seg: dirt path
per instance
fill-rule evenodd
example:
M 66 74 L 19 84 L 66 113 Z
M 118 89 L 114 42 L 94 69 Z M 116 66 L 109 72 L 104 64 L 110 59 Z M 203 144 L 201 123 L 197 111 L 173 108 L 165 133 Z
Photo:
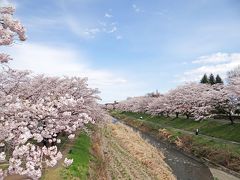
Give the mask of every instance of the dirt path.
M 165 163 L 163 154 L 161 153 L 154 147 L 142 139 L 139 134 L 135 132 L 130 128 L 124 125 L 119 123 L 115 124 L 110 123 L 105 126 L 102 130 L 101 146 L 106 164 L 107 179 L 135 179 L 142 180 L 159 179 L 164 180 L 166 179 L 171 180 L 176 179 L 168 165 Z

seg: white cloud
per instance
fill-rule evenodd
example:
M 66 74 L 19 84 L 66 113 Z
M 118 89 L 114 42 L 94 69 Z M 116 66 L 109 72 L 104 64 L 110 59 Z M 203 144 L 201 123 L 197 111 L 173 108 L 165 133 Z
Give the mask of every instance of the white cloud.
M 224 53 L 218 52 L 220 53 L 211 54 L 213 55 L 202 56 L 198 58 L 199 59 L 193 61 L 193 63 L 200 64 L 213 64 L 217 63 L 228 62 L 235 59 L 235 55 L 237 54 L 230 54 Z
M 108 33 L 113 33 L 117 31 L 117 27 L 115 26 L 113 26 L 111 30 L 108 31 Z
M 63 47 L 57 47 L 46 45 L 40 44 L 26 43 L 21 45 L 14 45 L 13 47 L 5 49 L 5 52 L 9 53 L 14 60 L 10 62 L 10 66 L 17 69 L 27 69 L 31 70 L 35 73 L 43 73 L 48 75 L 59 76 L 64 76 L 62 75 L 71 76 L 88 77 L 90 86 L 95 88 L 99 88 L 102 92 L 100 96 L 103 98 L 104 102 L 111 101 L 127 97 L 128 95 L 128 89 L 131 91 L 130 87 L 132 87 L 134 83 L 131 83 L 124 78 L 120 75 L 115 72 L 103 69 L 96 69 L 92 68 L 89 64 L 89 59 L 82 53 L 78 50 L 75 50 Z
M 170 19 L 169 15 L 169 11 L 166 9 L 162 9 L 162 10 L 151 12 L 154 14 L 159 16 L 166 17 L 168 19 Z
M 121 40 L 123 37 L 121 35 L 117 35 L 116 38 L 117 40 Z
M 95 38 L 95 35 L 100 32 L 101 32 L 99 28 L 89 28 L 91 29 L 86 29 L 84 33 L 85 34 L 90 37 L 93 38 Z
M 85 25 L 85 23 L 80 24 L 74 17 L 67 16 L 69 17 L 65 17 L 65 20 L 66 24 L 71 31 L 75 34 L 81 38 L 94 38 L 97 32 L 98 33 L 99 31 L 97 27 L 92 28 L 88 28 L 89 26 L 90 25 Z
M 224 79 L 226 77 L 226 73 L 231 70 L 235 68 L 236 66 L 240 65 L 240 53 L 234 53 L 230 54 L 226 53 L 218 53 L 210 55 L 204 56 L 203 56 L 192 62 L 192 63 L 197 64 L 204 64 L 201 66 L 185 72 L 182 76 L 179 77 L 181 81 L 199 81 L 203 75 L 204 73 L 208 74 L 212 73 L 216 75 L 217 74 L 221 75 Z
M 139 8 L 136 4 L 133 4 L 132 7 L 136 13 L 145 12 Z
M 107 13 L 105 13 L 105 17 L 108 18 L 112 18 L 113 16 L 111 14 Z
M 9 0 L 0 0 L 0 7 L 8 6 L 12 6 L 16 8 L 17 6 L 18 5 L 14 2 Z
M 65 20 L 68 27 L 72 32 L 81 38 L 87 39 L 90 38 L 94 38 L 98 35 L 103 34 L 108 34 L 115 33 L 117 30 L 117 24 L 116 22 L 112 22 L 108 23 L 103 21 L 98 21 L 97 23 L 91 22 L 83 23 L 85 22 L 80 22 L 76 19 L 73 17 L 67 16 L 69 17 L 65 17 Z

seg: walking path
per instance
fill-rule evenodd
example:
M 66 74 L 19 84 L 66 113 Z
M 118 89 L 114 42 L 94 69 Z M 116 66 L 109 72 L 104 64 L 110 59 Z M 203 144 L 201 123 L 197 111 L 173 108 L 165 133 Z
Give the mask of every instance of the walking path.
M 137 119 L 140 121 L 147 122 L 145 123 L 153 124 L 159 126 L 159 128 L 170 128 L 175 130 L 186 134 L 195 135 L 195 132 L 183 130 L 184 129 L 173 128 L 173 127 L 160 124 L 145 120 L 143 120 Z M 240 142 L 226 140 L 219 138 L 215 137 L 202 134 L 201 135 L 201 131 L 200 134 L 197 136 L 208 138 L 208 139 L 217 141 L 222 143 L 229 144 L 240 145 Z
M 231 175 L 219 170 L 214 168 L 210 168 L 210 170 L 213 175 L 213 176 L 218 178 L 218 180 L 238 180 L 240 179 L 236 177 Z

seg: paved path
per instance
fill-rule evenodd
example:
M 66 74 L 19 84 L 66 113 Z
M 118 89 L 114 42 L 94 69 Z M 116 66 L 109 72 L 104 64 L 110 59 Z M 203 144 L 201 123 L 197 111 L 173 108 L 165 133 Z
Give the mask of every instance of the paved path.
M 217 169 L 211 168 L 210 169 L 210 170 L 214 177 L 215 177 L 219 180 L 238 180 L 240 179 L 236 177 L 226 173 Z

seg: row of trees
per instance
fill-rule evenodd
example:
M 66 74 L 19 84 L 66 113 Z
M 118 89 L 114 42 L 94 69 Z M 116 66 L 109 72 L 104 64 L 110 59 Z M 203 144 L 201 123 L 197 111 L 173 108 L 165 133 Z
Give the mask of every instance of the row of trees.
M 157 97 L 149 96 L 133 97 L 119 103 L 115 108 L 122 111 L 127 111 L 148 113 L 154 115 L 164 115 L 169 116 L 175 114 L 178 118 L 179 114 L 184 115 L 188 118 L 192 117 L 198 120 L 209 118 L 217 114 L 226 114 L 231 122 L 234 123 L 233 116 L 235 112 L 239 109 L 240 97 L 240 66 L 234 70 L 228 73 L 227 84 L 225 85 L 221 83 L 214 84 L 202 83 L 188 83 L 184 85 L 178 87 L 174 89 L 163 95 Z
M 87 79 L 75 77 L 49 77 L 42 75 L 34 75 L 27 71 L 20 71 L 11 69 L 6 63 L 11 59 L 9 55 L 5 54 L 0 54 L 0 64 L 1 68 L 0 73 L 0 163 L 8 161 L 9 165 L 7 169 L 0 169 L 0 180 L 9 174 L 17 174 L 24 175 L 33 179 L 38 179 L 41 177 L 43 168 L 49 166 L 54 167 L 62 157 L 62 153 L 57 149 L 57 144 L 61 143 L 60 136 L 66 136 L 70 139 L 74 138 L 76 131 L 82 128 L 89 123 L 94 123 L 98 120 L 103 118 L 104 114 L 96 101 L 99 99 L 98 94 L 98 90 L 89 88 L 87 84 Z M 21 41 L 25 40 L 25 30 L 21 24 L 13 18 L 14 9 L 11 7 L 4 7 L 0 9 L 0 45 L 10 45 L 18 37 Z M 72 163 L 72 159 L 65 159 L 66 167 Z
M 215 76 L 212 74 L 210 74 L 208 78 L 207 74 L 204 74 L 204 75 L 201 80 L 200 83 L 207 84 L 212 84 L 210 85 L 221 83 L 219 84 L 223 84 L 223 81 L 221 77 L 217 74 L 216 79 Z

